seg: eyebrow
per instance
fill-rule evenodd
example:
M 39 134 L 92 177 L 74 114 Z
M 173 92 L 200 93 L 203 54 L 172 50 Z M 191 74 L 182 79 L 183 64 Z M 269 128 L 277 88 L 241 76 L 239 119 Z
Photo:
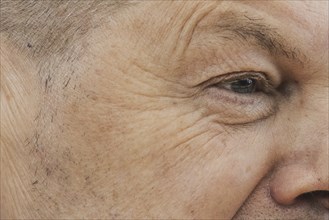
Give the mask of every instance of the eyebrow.
M 253 18 L 246 15 L 242 15 L 230 12 L 225 14 L 221 16 L 220 20 L 215 26 L 214 31 L 221 37 L 225 39 L 234 41 L 239 40 L 244 42 L 253 43 L 262 48 L 268 51 L 272 54 L 285 56 L 287 58 L 291 60 L 298 61 L 302 63 L 301 58 L 302 56 L 305 57 L 296 47 L 292 47 L 277 31 L 277 30 L 264 22 L 264 19 L 260 18 Z

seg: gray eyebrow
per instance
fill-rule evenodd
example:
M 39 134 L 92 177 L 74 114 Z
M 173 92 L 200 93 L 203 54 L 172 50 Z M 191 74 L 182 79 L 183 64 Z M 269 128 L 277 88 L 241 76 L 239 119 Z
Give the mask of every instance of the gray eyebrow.
M 297 48 L 293 47 L 278 33 L 276 29 L 270 26 L 264 22 L 262 18 L 255 18 L 249 17 L 245 15 L 239 15 L 232 13 L 222 15 L 220 21 L 216 25 L 214 31 L 221 37 L 227 40 L 237 40 L 237 39 L 251 43 L 255 43 L 263 49 L 267 50 L 272 54 L 278 55 L 282 55 L 289 59 L 301 62 L 301 58 L 302 54 Z

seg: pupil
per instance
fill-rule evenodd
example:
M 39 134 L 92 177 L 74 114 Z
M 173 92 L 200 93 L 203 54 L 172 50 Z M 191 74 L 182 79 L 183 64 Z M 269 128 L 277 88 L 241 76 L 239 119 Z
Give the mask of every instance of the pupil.
M 232 91 L 236 92 L 237 93 L 250 93 L 255 92 L 256 88 L 256 80 L 248 78 L 247 79 L 243 79 L 234 81 L 231 83 L 231 87 Z

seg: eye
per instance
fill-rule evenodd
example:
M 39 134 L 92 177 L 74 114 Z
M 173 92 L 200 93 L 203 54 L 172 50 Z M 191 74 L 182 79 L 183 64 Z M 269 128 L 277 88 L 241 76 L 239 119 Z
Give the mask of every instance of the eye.
M 243 78 L 245 79 L 241 79 L 235 80 L 231 82 L 224 85 L 224 88 L 229 89 L 236 93 L 254 93 L 257 89 L 257 85 L 258 81 L 254 79 L 250 78 Z
M 228 125 L 236 125 L 240 124 L 243 125 L 265 119 L 276 113 L 278 105 L 276 88 L 280 85 L 268 74 L 261 72 L 245 72 L 234 72 L 212 78 L 202 84 L 204 96 L 200 96 L 203 104 L 209 111 L 211 115 L 219 115 L 216 118 L 216 122 Z
M 215 118 L 216 123 L 228 125 L 244 125 L 265 119 L 276 113 L 278 108 L 277 93 L 276 89 L 279 84 L 268 73 L 251 71 L 246 71 L 244 72 L 233 72 L 212 78 L 206 81 L 201 84 L 202 88 L 200 97 L 200 101 L 210 115 Z
M 242 94 L 250 94 L 260 92 L 269 93 L 272 89 L 273 87 L 269 81 L 263 74 L 259 73 L 240 73 L 232 76 L 228 76 L 223 79 L 218 83 L 215 84 L 216 87 L 225 89 L 235 93 Z

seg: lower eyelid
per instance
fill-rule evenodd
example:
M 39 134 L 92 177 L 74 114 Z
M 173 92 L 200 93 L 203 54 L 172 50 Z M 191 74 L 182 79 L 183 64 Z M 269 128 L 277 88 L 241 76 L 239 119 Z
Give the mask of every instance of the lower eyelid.
M 207 108 L 211 114 L 218 114 L 218 121 L 224 124 L 245 124 L 264 119 L 274 114 L 277 110 L 277 102 L 275 98 L 270 96 L 263 93 L 258 93 L 248 94 L 242 95 L 236 94 L 227 90 L 214 87 L 208 87 L 201 96 L 202 100 L 201 100 Z
M 214 98 L 218 99 L 219 102 L 229 102 L 236 105 L 250 105 L 255 104 L 256 98 L 251 96 L 255 96 L 255 94 L 242 94 L 235 93 L 225 88 L 215 87 L 209 87 L 209 93 L 214 93 L 210 95 Z

